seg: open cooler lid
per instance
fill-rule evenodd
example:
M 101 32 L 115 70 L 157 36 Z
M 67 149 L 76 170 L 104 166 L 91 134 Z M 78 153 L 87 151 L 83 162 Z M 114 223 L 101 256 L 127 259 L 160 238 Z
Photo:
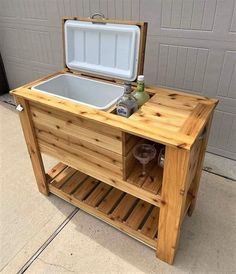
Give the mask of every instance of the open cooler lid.
M 96 23 L 88 21 L 72 20 L 66 20 L 64 26 L 65 38 L 65 60 L 68 68 L 93 74 L 130 81 L 134 81 L 137 77 L 138 69 L 140 42 L 140 28 L 136 25 L 132 25 L 109 23 Z

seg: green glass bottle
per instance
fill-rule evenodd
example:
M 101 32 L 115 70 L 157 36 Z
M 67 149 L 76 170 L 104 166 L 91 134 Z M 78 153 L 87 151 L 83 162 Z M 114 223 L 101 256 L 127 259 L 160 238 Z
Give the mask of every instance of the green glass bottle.
M 144 75 L 139 75 L 137 81 L 137 88 L 135 92 L 134 96 L 136 99 L 138 103 L 138 107 L 140 107 L 146 102 L 150 99 L 150 97 L 148 93 L 144 90 Z

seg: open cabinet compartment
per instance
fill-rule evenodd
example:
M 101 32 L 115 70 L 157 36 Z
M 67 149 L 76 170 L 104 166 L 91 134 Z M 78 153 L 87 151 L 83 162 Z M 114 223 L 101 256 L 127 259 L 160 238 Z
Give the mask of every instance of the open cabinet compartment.
M 123 133 L 123 179 L 129 183 L 151 193 L 157 195 L 161 195 L 161 190 L 163 175 L 163 168 L 158 165 L 158 157 L 161 149 L 165 149 L 165 146 L 145 139 L 140 137 L 135 136 L 127 133 Z M 148 163 L 146 167 L 147 174 L 143 176 L 142 173 L 142 166 L 138 160 L 134 157 L 133 153 L 135 146 L 144 143 L 153 144 L 156 149 L 156 154 L 155 158 Z
M 118 229 L 126 232 L 126 233 L 142 242 L 155 249 L 157 248 L 157 239 L 159 208 L 149 203 L 135 197 L 100 181 L 62 163 L 59 163 L 47 173 L 49 191 L 87 212 L 108 223 Z

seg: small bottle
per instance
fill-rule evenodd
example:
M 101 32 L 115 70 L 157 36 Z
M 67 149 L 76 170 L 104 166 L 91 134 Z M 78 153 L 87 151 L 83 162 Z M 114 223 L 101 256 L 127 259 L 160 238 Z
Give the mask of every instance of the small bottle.
M 129 117 L 131 115 L 136 111 L 137 111 L 138 107 L 137 101 L 131 93 L 132 91 L 130 82 L 126 82 L 124 86 L 124 94 L 117 102 L 117 115 L 125 117 Z
M 140 107 L 146 102 L 150 99 L 150 97 L 148 93 L 144 90 L 144 75 L 139 75 L 137 81 L 137 88 L 135 92 L 134 96 L 136 99 L 138 103 L 138 107 Z

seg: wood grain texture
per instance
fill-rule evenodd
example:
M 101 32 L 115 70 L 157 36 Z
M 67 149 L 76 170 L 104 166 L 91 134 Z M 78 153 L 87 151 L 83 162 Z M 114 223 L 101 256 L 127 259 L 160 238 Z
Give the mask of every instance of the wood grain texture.
M 103 154 L 97 153 L 88 149 L 82 149 L 74 143 L 73 142 L 69 142 L 62 138 L 56 137 L 51 134 L 46 133 L 41 131 L 39 132 L 36 128 L 37 135 L 39 142 L 40 149 L 45 152 L 46 146 L 50 151 L 50 148 L 54 147 L 60 149 L 64 151 L 64 153 L 68 152 L 68 154 L 76 155 L 81 158 L 80 159 L 79 161 L 85 160 L 88 164 L 91 162 L 91 169 L 94 165 L 95 166 L 109 170 L 115 174 L 120 175 L 122 178 L 122 168 L 117 161 L 112 159 L 112 158 L 105 157 Z
M 85 174 L 78 171 L 74 173 L 61 188 L 65 193 L 71 194 L 81 185 L 84 180 L 88 178 L 89 177 Z
M 213 117 L 213 114 L 210 115 L 212 116 L 210 116 L 206 126 L 206 133 L 205 138 L 201 141 L 199 150 L 199 154 L 197 158 L 196 165 L 196 170 L 195 175 L 192 179 L 189 191 L 189 195 L 190 194 L 192 198 L 191 203 L 188 210 L 188 215 L 191 216 L 194 210 L 196 203 L 198 191 L 200 183 L 200 179 L 201 177 L 204 160 L 205 154 L 206 149 L 209 137 L 211 125 Z
M 154 238 L 157 233 L 158 229 L 159 215 L 159 209 L 157 207 L 153 207 L 153 208 L 150 214 L 141 230 L 141 232 L 149 237 Z
M 103 199 L 112 187 L 104 183 L 100 183 L 95 189 L 92 193 L 85 201 L 85 203 L 89 204 L 90 206 L 97 207 L 98 205 Z
M 66 168 L 66 165 L 60 162 L 59 163 L 47 172 L 47 175 L 50 180 L 54 179 L 54 177 L 55 177 L 62 171 Z
M 133 209 L 133 208 L 138 201 L 139 200 L 135 197 L 128 194 L 126 194 L 118 205 L 114 210 L 111 215 L 112 220 L 125 221 L 128 216 Z
M 64 172 L 62 172 L 51 181 L 52 185 L 56 187 L 61 188 L 66 181 L 76 173 L 76 170 L 72 168 L 68 168 L 67 166 L 67 168 L 62 171 Z
M 60 133 L 68 136 L 72 136 L 80 140 L 85 141 L 92 144 L 114 152 L 121 154 L 122 152 L 121 131 L 113 129 L 109 129 L 109 127 L 100 125 L 95 122 L 85 121 L 87 120 L 77 118 L 72 115 L 68 116 L 59 111 L 56 112 L 52 110 L 48 109 L 44 109 L 31 106 L 31 109 L 34 122 L 36 125 L 40 125 L 49 129 L 56 131 Z
M 99 210 L 107 214 L 111 212 L 115 205 L 119 202 L 122 197 L 124 193 L 121 191 L 115 188 L 113 188 L 109 194 L 108 194 L 106 198 L 103 199 L 103 200 L 98 207 Z
M 68 171 L 72 168 L 66 166 L 66 168 L 58 175 L 55 178 L 59 183 L 56 187 L 52 180 L 49 184 L 50 193 L 51 192 L 85 211 L 102 220 L 153 248 L 156 248 L 156 236 L 158 224 L 158 210 L 150 204 L 138 199 L 137 198 L 111 187 L 90 177 L 82 181 L 78 176 L 78 180 L 76 180 L 74 175 L 69 179 L 67 179 L 68 175 Z M 73 189 L 77 189 L 71 193 L 64 190 Z M 74 187 L 73 186 L 71 178 L 73 177 Z M 82 174 L 78 172 L 74 174 Z M 56 178 L 59 176 L 60 174 L 60 178 Z
M 181 222 L 185 207 L 187 192 L 187 186 L 189 183 L 189 176 L 188 172 L 190 163 L 190 152 L 179 148 L 166 147 L 165 158 L 165 162 L 163 179 L 162 190 L 162 204 L 160 208 L 160 213 L 158 231 L 158 238 L 157 257 L 170 264 L 172 264 L 178 247 L 178 243 L 179 239 Z
M 215 106 L 213 105 L 207 105 L 199 103 L 194 109 L 191 113 L 181 129 L 181 133 L 182 132 L 187 135 L 192 136 L 193 136 L 195 140 L 201 132 L 202 128 L 203 129 L 207 122 L 210 116 L 213 111 Z
M 126 221 L 126 224 L 132 228 L 136 230 L 139 229 L 139 228 L 143 221 L 145 217 L 148 213 L 151 208 L 151 206 L 150 204 L 140 200 L 135 207 L 130 215 Z
M 188 130 L 182 130 L 183 124 L 187 127 L 190 122 L 196 123 L 197 132 L 201 131 L 211 112 L 217 103 L 217 101 L 198 96 L 193 96 L 178 92 L 162 89 L 152 89 L 155 94 L 149 101 L 149 105 L 145 105 L 136 113 L 132 115 L 129 119 L 115 115 L 115 114 L 93 109 L 65 100 L 57 98 L 54 96 L 47 95 L 25 88 L 21 88 L 13 92 L 16 96 L 26 98 L 33 102 L 37 102 L 37 106 L 42 105 L 48 109 L 54 109 L 62 112 L 68 115 L 73 115 L 80 118 L 84 118 L 85 120 L 92 121 L 104 126 L 109 126 L 111 130 L 114 129 L 125 132 L 151 140 L 166 145 L 180 147 L 190 150 L 197 137 L 196 133 L 192 132 L 189 134 Z M 202 110 L 201 122 L 195 121 L 193 113 L 200 100 L 203 111 Z M 152 109 L 150 112 L 150 104 L 152 104 Z M 174 109 L 176 114 L 172 113 Z M 182 116 L 178 114 L 182 112 Z M 161 106 L 162 110 L 158 108 Z M 144 116 L 142 118 L 142 112 Z M 186 126 L 186 121 L 188 122 Z
M 76 191 L 73 195 L 76 199 L 83 201 L 89 194 L 90 193 L 95 189 L 98 184 L 98 180 L 95 179 L 91 177 L 88 177 L 84 182 Z
M 161 199 L 159 194 L 155 194 L 138 187 L 123 180 L 121 176 L 119 176 L 115 173 L 101 166 L 99 166 L 89 161 L 89 159 L 80 159 L 79 155 L 73 154 L 69 151 L 54 146 L 47 143 L 45 145 L 43 141 L 40 141 L 40 148 L 42 152 L 53 157 L 74 168 L 88 175 L 119 189 L 126 192 L 131 194 L 152 204 L 158 206 L 160 206 Z
M 147 174 L 146 175 L 142 175 L 142 166 L 137 159 L 135 159 L 132 149 L 131 151 L 130 149 L 126 157 L 123 157 L 124 173 L 124 180 L 125 180 L 131 184 L 148 191 L 154 194 L 158 194 L 160 191 L 162 183 L 163 174 L 163 170 L 162 168 L 158 166 L 158 157 L 160 150 L 163 147 L 156 144 L 155 145 L 157 151 L 155 159 L 154 159 L 146 166 L 146 170 Z M 139 139 L 136 144 L 140 144 L 145 142 L 145 140 L 143 139 Z M 125 147 L 127 143 L 129 147 L 129 138 L 126 143 L 125 142 L 124 147 Z
M 17 97 L 16 100 L 17 104 L 19 104 L 23 107 L 23 111 L 19 113 L 19 115 L 26 143 L 30 157 L 35 176 L 38 188 L 40 192 L 46 195 L 48 195 L 48 190 L 47 179 L 41 155 L 39 149 L 38 141 L 35 133 L 33 123 L 29 105 L 27 101 L 22 98 Z

